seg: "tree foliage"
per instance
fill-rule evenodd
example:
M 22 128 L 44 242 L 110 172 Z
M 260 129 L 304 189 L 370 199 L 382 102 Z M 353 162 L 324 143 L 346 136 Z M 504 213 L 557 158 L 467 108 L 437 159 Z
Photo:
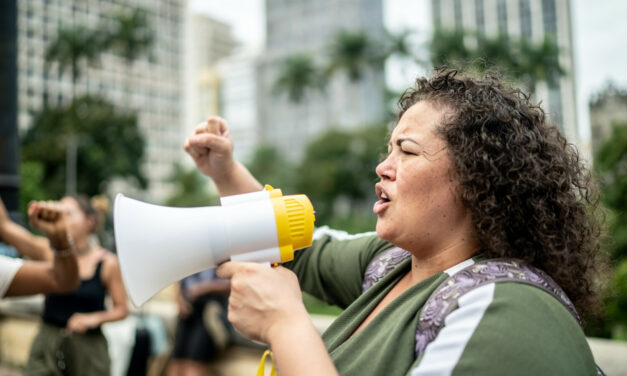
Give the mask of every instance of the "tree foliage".
M 503 35 L 488 37 L 467 31 L 438 29 L 434 33 L 430 43 L 431 60 L 434 66 L 447 65 L 451 67 L 470 68 L 480 72 L 489 69 L 497 69 L 504 74 L 526 86 L 531 93 L 535 92 L 537 82 L 545 82 L 550 86 L 554 86 L 559 78 L 567 73 L 559 62 L 560 51 L 554 37 L 548 35 L 539 43 L 535 43 L 523 38 L 516 38 Z
M 51 63 L 56 61 L 59 74 L 62 74 L 68 70 L 70 70 L 73 86 L 81 75 L 85 63 L 93 63 L 97 61 L 102 47 L 102 35 L 96 31 L 90 30 L 83 26 L 78 26 L 74 28 L 60 28 L 56 37 L 46 49 L 45 56 L 47 67 L 49 67 Z
M 330 224 L 332 219 L 341 220 L 341 217 L 371 215 L 371 205 L 375 202 L 374 185 L 377 180 L 375 168 L 379 161 L 381 153 L 385 150 L 384 142 L 387 131 L 385 127 L 379 126 L 374 126 L 351 131 L 331 130 L 309 144 L 302 163 L 298 167 L 296 178 L 296 184 L 297 190 L 307 193 L 314 204 L 318 224 Z
M 313 90 L 323 90 L 326 80 L 324 74 L 316 65 L 314 59 L 311 55 L 303 54 L 297 54 L 288 57 L 280 64 L 278 76 L 274 84 L 273 90 L 275 94 L 287 93 L 289 99 L 293 102 L 300 102 L 308 91 Z
M 246 165 L 249 170 L 262 184 L 269 184 L 276 188 L 280 188 L 284 194 L 298 193 L 294 192 L 295 166 L 282 155 L 274 146 L 261 144 L 255 149 L 249 161 Z
M 208 189 L 209 179 L 200 173 L 198 169 L 194 167 L 186 169 L 179 164 L 175 164 L 170 181 L 175 185 L 173 193 L 165 200 L 165 205 L 179 207 L 215 206 L 219 204 L 219 199 L 217 194 L 211 194 Z
M 149 22 L 146 11 L 141 9 L 134 9 L 133 11 L 125 12 L 121 12 L 114 15 L 112 24 L 107 30 L 103 39 L 103 47 L 124 58 L 128 65 L 130 64 L 146 53 L 150 56 L 150 50 L 155 40 L 153 31 Z
M 602 188 L 602 202 L 609 212 L 608 219 L 609 229 L 612 241 L 610 245 L 610 250 L 615 273 L 612 281 L 610 293 L 606 302 L 606 316 L 602 325 L 604 334 L 611 334 L 617 338 L 627 340 L 627 123 L 616 123 L 613 127 L 611 136 L 600 148 L 595 159 L 595 165 Z
M 140 187 L 145 188 L 147 181 L 140 167 L 144 152 L 144 140 L 137 126 L 137 117 L 133 114 L 119 114 L 112 104 L 100 97 L 86 96 L 75 99 L 69 106 L 54 108 L 45 108 L 34 117 L 33 125 L 24 136 L 22 142 L 22 159 L 26 162 L 40 162 L 43 166 L 43 180 L 48 197 L 61 197 L 65 191 L 66 145 L 69 135 L 77 135 L 79 140 L 77 152 L 77 191 L 91 196 L 104 192 L 108 181 L 116 177 L 133 179 Z
M 341 30 L 330 43 L 328 55 L 329 63 L 327 70 L 330 74 L 340 71 L 346 73 L 350 81 L 355 82 L 360 80 L 364 75 L 366 70 L 373 68 L 377 68 L 382 69 L 384 60 L 387 56 L 383 48 L 374 41 L 363 31 L 352 31 Z M 405 47 L 401 42 L 398 46 Z

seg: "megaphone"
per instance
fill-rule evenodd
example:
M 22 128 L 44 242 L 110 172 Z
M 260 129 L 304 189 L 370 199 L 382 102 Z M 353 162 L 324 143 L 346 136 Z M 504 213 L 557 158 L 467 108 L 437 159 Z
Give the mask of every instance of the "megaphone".
M 114 204 L 114 229 L 117 251 L 123 279 L 129 296 L 135 306 L 140 306 L 160 290 L 187 276 L 206 269 L 212 268 L 225 261 L 246 261 L 280 263 L 293 260 L 295 250 L 312 245 L 314 214 L 311 203 L 306 195 L 291 195 L 283 196 L 281 190 L 267 186 L 263 191 L 223 197 L 220 206 L 187 208 L 165 207 L 146 203 L 117 194 Z

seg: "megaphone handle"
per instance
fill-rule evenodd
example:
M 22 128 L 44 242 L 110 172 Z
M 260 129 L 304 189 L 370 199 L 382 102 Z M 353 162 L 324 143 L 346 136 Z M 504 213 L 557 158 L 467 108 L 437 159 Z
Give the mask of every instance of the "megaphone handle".
M 276 371 L 276 367 L 272 351 L 270 350 L 265 350 L 264 354 L 262 356 L 259 366 L 257 374 L 257 376 L 264 376 L 265 374 L 265 365 L 267 357 L 270 357 L 272 367 L 270 376 L 275 376 L 277 375 Z

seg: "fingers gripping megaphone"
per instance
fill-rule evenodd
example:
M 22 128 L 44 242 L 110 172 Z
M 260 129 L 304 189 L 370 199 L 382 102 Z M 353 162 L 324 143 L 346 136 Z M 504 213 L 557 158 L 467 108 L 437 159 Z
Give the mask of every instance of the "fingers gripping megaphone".
M 114 228 L 117 251 L 124 283 L 134 305 L 140 306 L 160 290 L 184 277 L 214 267 L 227 260 L 279 263 L 293 260 L 295 250 L 310 246 L 312 242 L 314 215 L 312 204 L 305 195 L 293 195 L 283 196 L 280 190 L 267 186 L 265 190 L 259 192 L 223 197 L 220 206 L 188 208 L 165 207 L 146 203 L 117 194 L 114 205 Z

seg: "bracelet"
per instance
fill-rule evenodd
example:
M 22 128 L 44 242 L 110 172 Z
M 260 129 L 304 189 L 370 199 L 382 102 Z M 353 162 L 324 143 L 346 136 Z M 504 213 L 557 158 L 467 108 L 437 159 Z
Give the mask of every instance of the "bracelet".
M 56 256 L 61 257 L 66 257 L 72 255 L 75 251 L 75 246 L 74 241 L 72 237 L 68 232 L 67 235 L 67 239 L 69 244 L 69 248 L 62 250 L 58 250 L 51 246 L 51 248 Z

